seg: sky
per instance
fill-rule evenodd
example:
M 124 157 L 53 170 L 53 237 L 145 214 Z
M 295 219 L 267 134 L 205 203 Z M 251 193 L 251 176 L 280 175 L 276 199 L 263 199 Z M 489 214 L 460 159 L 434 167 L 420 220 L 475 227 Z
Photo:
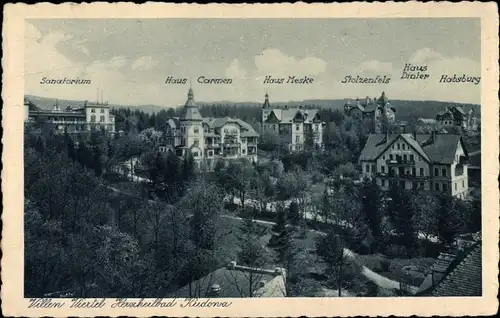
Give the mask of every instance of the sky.
M 439 84 L 440 75 L 480 76 L 480 20 L 471 18 L 425 19 L 341 19 L 61 19 L 25 20 L 25 92 L 32 95 L 73 100 L 96 100 L 98 88 L 103 91 L 103 98 L 112 104 L 177 106 L 184 103 L 191 78 L 196 101 L 262 102 L 267 90 L 271 100 L 283 102 L 310 99 L 338 99 L 377 96 L 384 90 L 390 99 L 433 100 L 472 103 L 480 103 L 480 85 L 457 83 Z M 428 66 L 429 80 L 400 80 L 405 63 Z M 305 76 L 315 79 L 312 84 L 262 84 L 266 76 L 278 77 Z M 341 84 L 347 75 L 364 77 L 385 76 L 391 77 L 389 84 Z M 59 85 L 39 84 L 44 77 L 51 79 L 91 79 L 91 85 Z M 208 78 L 231 78 L 233 84 L 201 84 L 196 81 L 201 76 Z M 189 79 L 186 84 L 165 84 L 165 79 L 170 76 Z

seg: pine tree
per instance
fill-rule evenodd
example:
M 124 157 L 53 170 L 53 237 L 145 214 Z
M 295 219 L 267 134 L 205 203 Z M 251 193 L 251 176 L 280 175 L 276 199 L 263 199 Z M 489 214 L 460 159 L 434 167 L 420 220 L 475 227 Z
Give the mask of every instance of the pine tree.
M 382 209 L 381 194 L 379 189 L 377 185 L 374 181 L 369 181 L 364 183 L 361 192 L 361 212 L 364 219 L 369 228 L 374 239 L 374 243 L 372 247 L 376 253 L 383 238 L 383 235 L 381 227 L 382 217 Z
M 296 202 L 292 201 L 289 206 L 288 219 L 292 225 L 298 225 L 301 219 L 301 217 L 299 211 L 298 205 Z
M 45 148 L 43 140 L 41 137 L 42 136 L 38 136 L 35 146 L 35 150 L 40 153 L 41 156 L 43 157 L 44 152 Z

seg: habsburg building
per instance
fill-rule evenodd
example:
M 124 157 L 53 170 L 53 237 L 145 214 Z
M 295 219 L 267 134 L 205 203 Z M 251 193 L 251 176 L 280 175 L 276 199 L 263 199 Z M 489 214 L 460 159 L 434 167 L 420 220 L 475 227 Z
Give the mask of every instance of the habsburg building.
M 444 111 L 439 112 L 436 116 L 436 120 L 437 124 L 441 127 L 457 127 L 461 128 L 465 130 L 476 130 L 478 126 L 476 122 L 475 114 L 472 108 L 466 113 L 463 108 L 458 106 L 454 106 L 452 107 L 446 107 Z
M 40 122 L 47 123 L 52 125 L 56 133 L 83 134 L 96 130 L 114 134 L 115 132 L 115 117 L 110 112 L 110 107 L 107 103 L 92 103 L 85 101 L 83 106 L 77 107 L 68 106 L 64 109 L 59 106 L 57 102 L 52 109 L 48 110 L 40 108 L 25 98 L 24 103 L 25 122 L 28 123 Z
M 367 96 L 364 100 L 356 99 L 355 103 L 350 100 L 346 100 L 344 107 L 345 114 L 350 117 L 366 121 L 373 133 L 380 133 L 385 132 L 384 125 L 394 125 L 396 109 L 391 104 L 384 91 L 380 97 L 371 99 Z
M 276 134 L 281 144 L 286 146 L 291 151 L 299 151 L 304 149 L 308 142 L 314 147 L 320 149 L 324 148 L 323 137 L 323 131 L 326 125 L 322 119 L 317 109 L 307 109 L 302 107 L 296 108 L 289 108 L 286 106 L 282 108 L 271 107 L 269 100 L 269 95 L 266 93 L 264 102 L 262 108 L 262 121 L 261 123 L 263 132 Z
M 387 190 L 393 184 L 405 189 L 421 189 L 444 193 L 459 198 L 466 198 L 468 191 L 468 155 L 462 139 L 459 135 L 439 134 L 435 133 L 429 134 L 371 134 L 366 143 L 359 158 L 362 170 L 362 175 L 370 179 L 375 179 L 378 185 Z
M 159 152 L 164 152 L 171 151 L 180 156 L 184 156 L 189 151 L 198 163 L 205 162 L 209 168 L 213 166 L 216 159 L 230 159 L 245 158 L 253 162 L 257 162 L 257 144 L 259 135 L 249 124 L 239 119 L 227 117 L 221 118 L 203 118 L 200 113 L 195 101 L 193 91 L 190 87 L 186 102 L 179 117 L 169 119 L 166 124 L 166 132 L 163 142 L 159 147 Z

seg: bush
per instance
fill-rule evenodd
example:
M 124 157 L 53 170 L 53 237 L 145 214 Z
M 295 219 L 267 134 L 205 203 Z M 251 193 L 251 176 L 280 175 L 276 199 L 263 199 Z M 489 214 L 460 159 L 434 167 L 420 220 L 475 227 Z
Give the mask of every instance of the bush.
M 385 253 L 388 257 L 399 258 L 406 258 L 408 254 L 407 251 L 406 247 L 401 245 L 391 244 L 386 247 Z
M 321 183 L 324 179 L 324 177 L 321 173 L 316 171 L 315 173 L 314 171 L 311 177 L 312 183 L 315 184 Z

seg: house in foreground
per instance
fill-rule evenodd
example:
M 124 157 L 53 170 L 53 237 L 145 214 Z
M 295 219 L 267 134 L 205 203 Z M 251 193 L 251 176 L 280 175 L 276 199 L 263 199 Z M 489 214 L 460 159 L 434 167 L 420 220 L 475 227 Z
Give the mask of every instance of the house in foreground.
M 431 267 L 428 274 L 419 288 L 417 295 L 422 296 L 482 296 L 482 263 L 481 240 L 476 238 L 473 240 L 462 240 L 461 244 L 454 250 L 441 253 L 436 261 Z
M 163 142 L 159 147 L 159 152 L 164 152 L 171 151 L 180 156 L 190 152 L 198 163 L 205 162 L 208 167 L 212 167 L 216 159 L 232 159 L 245 158 L 253 162 L 257 162 L 257 144 L 259 135 L 249 124 L 240 119 L 227 117 L 221 118 L 203 118 L 194 99 L 194 91 L 190 88 L 188 93 L 188 97 L 186 102 L 179 117 L 169 119 L 166 124 L 166 132 Z
M 362 170 L 362 175 L 370 179 L 375 179 L 377 183 L 383 189 L 387 189 L 393 184 L 405 189 L 421 189 L 444 193 L 459 198 L 466 198 L 468 190 L 468 154 L 463 141 L 459 135 L 441 134 L 434 132 L 430 134 L 370 134 L 359 158 Z
M 238 265 L 235 261 L 229 263 L 226 267 L 222 267 L 187 285 L 182 287 L 168 297 L 187 298 L 212 298 L 216 297 L 229 298 L 252 297 L 286 297 L 285 280 L 286 278 L 285 269 L 279 267 L 273 270 Z

